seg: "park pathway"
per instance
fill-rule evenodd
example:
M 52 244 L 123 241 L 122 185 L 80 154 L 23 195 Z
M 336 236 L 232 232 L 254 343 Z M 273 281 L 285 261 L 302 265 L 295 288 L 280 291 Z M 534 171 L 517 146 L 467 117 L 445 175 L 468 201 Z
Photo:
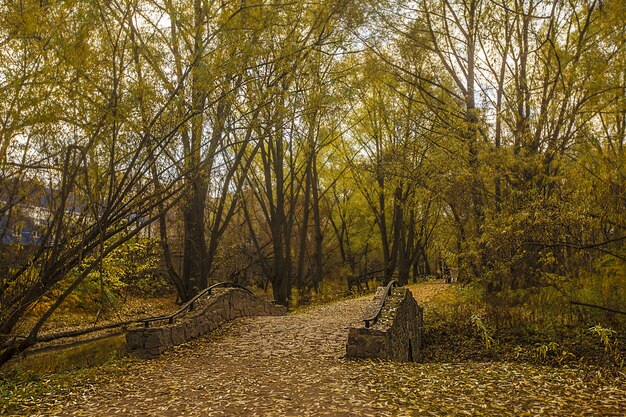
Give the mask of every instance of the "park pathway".
M 348 327 L 359 322 L 369 296 L 313 308 L 283 317 L 261 317 L 238 319 L 212 335 L 181 346 L 157 359 L 132 362 L 124 375 L 98 385 L 80 388 L 63 402 L 57 404 L 45 415 L 88 416 L 348 416 L 542 415 L 624 416 L 626 412 L 626 388 L 597 382 L 580 370 L 557 369 L 510 363 L 440 363 L 406 364 L 375 361 L 351 361 L 343 358 Z M 423 303 L 440 288 L 440 284 L 422 284 L 411 287 L 418 301 Z

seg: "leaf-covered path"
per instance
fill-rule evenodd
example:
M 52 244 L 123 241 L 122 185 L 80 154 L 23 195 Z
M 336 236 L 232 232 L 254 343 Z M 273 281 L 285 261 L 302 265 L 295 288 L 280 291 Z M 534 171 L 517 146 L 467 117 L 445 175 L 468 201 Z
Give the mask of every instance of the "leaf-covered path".
M 125 375 L 104 384 L 79 389 L 44 414 L 61 415 L 232 416 L 276 415 L 289 416 L 483 415 L 622 416 L 626 414 L 626 386 L 599 382 L 581 370 L 551 368 L 509 363 L 440 363 L 404 364 L 374 361 L 352 361 L 343 358 L 348 327 L 359 320 L 369 296 L 315 308 L 285 317 L 269 317 L 238 319 L 217 334 L 182 346 L 156 360 L 132 362 Z M 418 301 L 422 301 L 435 291 L 437 283 L 411 287 Z

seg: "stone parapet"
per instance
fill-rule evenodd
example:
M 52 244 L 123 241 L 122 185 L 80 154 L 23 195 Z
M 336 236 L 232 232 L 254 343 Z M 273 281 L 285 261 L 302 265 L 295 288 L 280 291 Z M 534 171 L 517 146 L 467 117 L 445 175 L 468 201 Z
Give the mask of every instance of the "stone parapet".
M 235 318 L 247 316 L 277 316 L 286 314 L 286 308 L 267 302 L 256 296 L 244 290 L 236 288 L 228 289 L 214 289 L 212 295 L 203 300 L 196 302 L 194 310 L 182 316 L 176 323 L 155 327 L 131 329 L 126 335 L 127 352 L 133 357 L 146 358 L 152 358 L 157 357 L 168 349 L 204 335 L 216 329 L 225 323 Z
M 378 317 L 369 327 L 358 327 L 350 329 L 346 348 L 346 356 L 350 358 L 377 358 L 398 361 L 419 361 L 421 357 L 421 348 L 423 313 L 423 309 L 418 305 L 409 289 L 404 287 L 395 287 L 386 299 Z M 376 292 L 374 298 L 365 310 L 367 316 L 377 309 L 385 291 L 385 287 L 379 287 Z

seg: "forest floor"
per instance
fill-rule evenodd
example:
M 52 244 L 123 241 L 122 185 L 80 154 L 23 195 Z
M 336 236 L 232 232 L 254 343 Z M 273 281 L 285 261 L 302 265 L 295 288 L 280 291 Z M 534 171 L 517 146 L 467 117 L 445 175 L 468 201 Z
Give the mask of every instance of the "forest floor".
M 367 296 L 301 310 L 284 317 L 261 317 L 237 319 L 211 335 L 180 346 L 155 360 L 121 360 L 102 366 L 95 376 L 75 379 L 62 389 L 43 392 L 28 405 L 28 413 L 35 415 L 88 416 L 99 415 L 184 416 L 253 416 L 257 415 L 304 416 L 405 416 L 481 415 L 626 416 L 626 381 L 622 378 L 602 378 L 582 368 L 550 367 L 508 362 L 395 363 L 375 360 L 349 360 L 344 358 L 348 327 L 359 323 L 365 306 L 372 296 Z M 446 286 L 436 283 L 410 285 L 417 302 L 427 307 L 432 297 Z

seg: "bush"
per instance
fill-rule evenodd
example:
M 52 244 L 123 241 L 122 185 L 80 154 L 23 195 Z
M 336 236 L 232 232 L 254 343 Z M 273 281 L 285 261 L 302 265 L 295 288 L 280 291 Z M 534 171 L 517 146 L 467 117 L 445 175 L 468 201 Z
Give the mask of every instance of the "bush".
M 577 307 L 570 304 L 568 295 L 554 286 L 547 286 L 488 293 L 480 285 L 455 285 L 440 293 L 425 309 L 424 339 L 425 347 L 424 357 L 428 361 L 490 360 L 507 360 L 528 362 L 554 366 L 562 366 L 572 362 L 602 367 L 611 370 L 622 370 L 626 362 L 625 326 L 623 318 L 614 314 Z M 585 288 L 593 288 L 590 282 L 575 282 Z M 584 280 L 592 279 L 585 274 Z
M 127 243 L 116 249 L 103 260 L 100 267 L 91 272 L 81 284 L 65 301 L 63 306 L 66 310 L 77 311 L 75 310 L 91 311 L 106 307 L 114 307 L 120 299 L 124 299 L 128 293 L 147 296 L 154 296 L 163 294 L 169 291 L 170 287 L 160 266 L 161 259 L 160 246 L 152 239 L 139 239 Z M 74 280 L 73 273 L 66 280 Z

